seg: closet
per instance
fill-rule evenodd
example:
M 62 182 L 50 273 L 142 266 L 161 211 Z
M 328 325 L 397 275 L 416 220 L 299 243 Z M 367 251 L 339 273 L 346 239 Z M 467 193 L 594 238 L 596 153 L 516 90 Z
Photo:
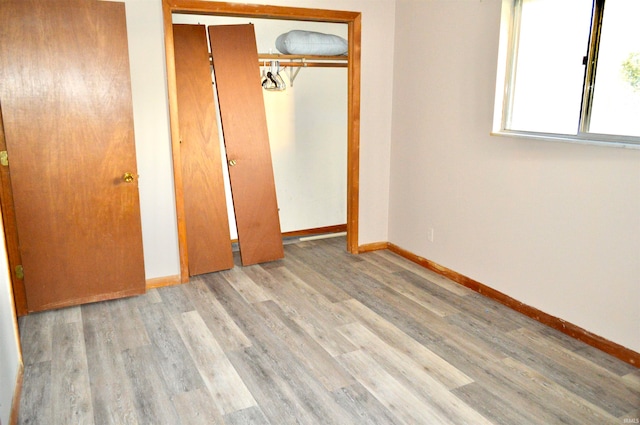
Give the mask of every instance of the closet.
M 0 155 L 2 209 L 18 314 L 143 293 L 145 282 L 133 128 L 133 119 L 124 3 L 81 0 L 56 1 L 20 0 L 3 2 L 0 17 L 0 104 L 2 110 L 2 151 Z
M 250 22 L 255 24 L 260 54 L 255 72 L 265 72 L 275 61 L 279 61 L 281 74 L 288 87 L 284 91 L 272 92 L 264 89 L 265 105 L 272 121 L 274 112 L 279 125 L 269 125 L 271 149 L 274 156 L 274 169 L 283 236 L 300 231 L 303 236 L 308 228 L 336 231 L 345 229 L 349 210 L 353 211 L 353 202 L 358 196 L 349 196 L 346 182 L 354 183 L 357 167 L 350 167 L 347 160 L 348 155 L 355 163 L 351 142 L 353 122 L 348 120 L 349 113 L 356 117 L 357 109 L 349 106 L 351 101 L 357 98 L 348 96 L 355 90 L 350 83 L 353 70 L 348 68 L 353 57 L 345 56 L 334 57 L 299 55 L 286 55 L 274 53 L 273 43 L 278 34 L 291 29 L 310 26 L 315 30 L 314 23 L 273 19 L 227 20 L 201 20 L 202 16 L 173 15 L 172 24 L 205 24 L 209 26 L 232 26 Z M 343 24 L 317 24 L 319 31 L 336 31 L 346 39 L 348 26 Z M 242 162 L 229 154 L 222 167 L 227 167 L 231 176 Z M 324 208 L 340 218 L 322 218 L 313 217 Z M 265 37 L 265 26 L 277 25 L 274 36 Z M 350 238 L 357 237 L 357 229 L 352 220 Z M 283 171 L 281 164 L 282 159 L 293 165 Z M 239 235 L 240 249 L 242 254 L 242 236 Z M 265 46 L 266 39 L 270 40 L 272 46 Z M 233 240 L 234 223 L 230 225 Z M 188 210 L 184 216 L 188 226 Z M 207 2 L 203 7 L 215 6 Z M 349 12 L 348 17 L 357 16 Z M 228 168 L 229 160 L 234 164 Z M 180 205 L 177 212 L 180 218 Z M 181 252 L 182 259 L 186 253 Z

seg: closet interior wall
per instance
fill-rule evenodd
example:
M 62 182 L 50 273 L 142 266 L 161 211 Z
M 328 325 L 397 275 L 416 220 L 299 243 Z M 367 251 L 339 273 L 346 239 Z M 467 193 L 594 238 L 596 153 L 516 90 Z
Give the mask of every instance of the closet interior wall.
M 283 233 L 346 224 L 347 177 L 347 68 L 302 68 L 291 85 L 289 70 L 281 63 L 281 75 L 287 85 L 284 91 L 263 91 L 278 203 L 281 229 Z M 255 28 L 258 53 L 278 53 L 274 45 L 277 36 L 294 28 L 334 34 L 347 38 L 347 24 L 293 21 L 272 19 L 255 19 L 183 14 L 173 14 L 173 24 L 230 25 L 252 23 Z M 237 234 L 227 168 L 223 160 L 225 186 L 231 238 L 236 240 Z M 221 145 L 223 150 L 222 126 L 219 125 Z

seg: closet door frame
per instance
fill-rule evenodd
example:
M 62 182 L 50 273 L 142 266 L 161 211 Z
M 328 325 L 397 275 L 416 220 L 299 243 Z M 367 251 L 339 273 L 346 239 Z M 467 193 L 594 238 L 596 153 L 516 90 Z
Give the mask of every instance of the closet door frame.
M 188 259 L 184 205 L 184 196 L 182 188 L 182 167 L 180 159 L 180 133 L 179 129 L 172 20 L 173 13 L 287 20 L 298 20 L 347 24 L 349 49 L 348 58 L 348 122 L 347 151 L 347 251 L 353 254 L 359 253 L 358 236 L 359 184 L 360 107 L 361 49 L 361 13 L 355 12 L 262 5 L 256 5 L 194 0 L 163 0 L 163 12 L 170 119 L 172 147 L 174 180 L 180 265 L 180 278 L 182 282 L 188 282 Z

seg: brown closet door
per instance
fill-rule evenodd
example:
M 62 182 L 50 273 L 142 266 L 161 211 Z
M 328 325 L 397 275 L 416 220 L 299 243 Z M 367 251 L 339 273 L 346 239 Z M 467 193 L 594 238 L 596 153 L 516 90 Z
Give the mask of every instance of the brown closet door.
M 189 274 L 190 276 L 232 268 L 234 264 L 230 236 L 217 123 L 217 112 L 215 107 L 206 31 L 205 26 L 193 25 L 173 25 L 179 122 L 181 141 L 180 148 L 186 228 Z
M 227 158 L 229 162 L 229 171 L 242 263 L 247 265 L 279 259 L 284 257 L 266 119 L 261 83 L 257 50 L 253 25 L 243 25 L 214 26 L 208 27 Z
M 0 93 L 14 202 L 28 310 L 34 311 L 142 293 L 145 287 L 129 67 L 124 3 L 81 1 L 2 0 L 0 19 Z

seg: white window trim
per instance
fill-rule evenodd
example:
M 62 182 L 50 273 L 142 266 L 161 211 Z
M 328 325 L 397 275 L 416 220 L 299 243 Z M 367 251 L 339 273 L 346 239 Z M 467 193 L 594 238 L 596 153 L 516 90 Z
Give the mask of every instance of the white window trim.
M 518 131 L 505 129 L 506 115 L 508 111 L 508 103 L 510 87 L 507 74 L 509 70 L 510 56 L 512 50 L 510 46 L 514 12 L 513 0 L 502 0 L 500 27 L 497 71 L 493 123 L 491 135 L 559 142 L 594 145 L 601 146 L 636 149 L 640 149 L 640 138 L 634 137 L 603 135 L 592 133 L 587 134 L 571 135 Z

